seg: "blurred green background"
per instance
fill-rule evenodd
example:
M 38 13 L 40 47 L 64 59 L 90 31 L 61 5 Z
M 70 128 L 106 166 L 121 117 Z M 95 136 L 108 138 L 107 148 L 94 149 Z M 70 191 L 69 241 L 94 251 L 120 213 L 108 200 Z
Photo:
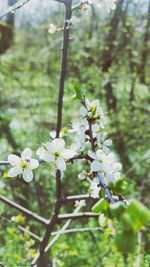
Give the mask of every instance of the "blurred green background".
M 71 100 L 73 93 L 74 84 L 78 83 L 90 100 L 99 98 L 109 121 L 107 128 L 110 137 L 113 141 L 113 149 L 118 155 L 123 166 L 123 172 L 129 184 L 129 189 L 126 195 L 127 198 L 137 198 L 149 208 L 150 177 L 149 168 L 150 159 L 149 132 L 149 96 L 150 78 L 149 74 L 150 54 L 150 0 L 118 0 L 116 10 L 108 14 L 93 7 L 90 12 L 76 11 L 74 15 L 79 18 L 79 22 L 72 27 L 68 63 L 63 112 L 63 129 L 70 127 L 72 120 L 79 117 L 79 104 Z M 38 1 L 32 0 L 20 10 L 5 17 L 0 23 L 0 160 L 6 160 L 9 153 L 19 153 L 28 146 L 35 151 L 40 144 L 49 138 L 49 131 L 55 130 L 59 71 L 60 63 L 61 31 L 54 34 L 48 34 L 49 23 L 53 23 L 61 28 L 63 24 L 64 9 L 61 4 L 49 1 Z M 126 259 L 122 254 L 115 250 L 109 228 L 105 233 L 97 232 L 74 233 L 69 235 L 63 235 L 53 248 L 49 257 L 53 258 L 53 265 L 48 266 L 71 267 L 75 266 L 86 267 L 125 267 L 150 267 L 150 236 L 148 227 L 142 234 L 140 252 L 130 253 Z M 0 207 L 0 265 L 8 267 L 18 267 L 29 266 L 38 246 L 38 242 L 33 242 L 29 236 L 19 232 L 17 226 L 18 222 L 25 226 L 29 226 L 31 230 L 39 235 L 43 234 L 44 229 L 35 222 L 26 219 L 21 216 L 16 218 L 17 222 L 9 221 L 13 215 L 17 217 L 18 213 L 1 202 Z M 55 199 L 55 181 L 48 168 L 41 166 L 36 172 L 34 182 L 27 184 L 19 179 L 10 179 L 2 177 L 6 167 L 0 167 L 0 193 L 10 198 L 43 216 L 49 219 Z M 86 193 L 88 186 L 86 182 L 79 181 L 77 167 L 70 165 L 63 178 L 63 192 L 67 195 L 79 193 Z M 72 223 L 72 227 L 97 227 L 99 222 L 93 219 L 88 220 L 83 219 Z M 3 1 L 0 5 L 0 12 L 17 1 L 13 0 Z M 74 204 L 70 204 L 61 210 L 65 212 L 71 212 Z M 86 210 L 90 210 L 91 204 L 89 202 Z

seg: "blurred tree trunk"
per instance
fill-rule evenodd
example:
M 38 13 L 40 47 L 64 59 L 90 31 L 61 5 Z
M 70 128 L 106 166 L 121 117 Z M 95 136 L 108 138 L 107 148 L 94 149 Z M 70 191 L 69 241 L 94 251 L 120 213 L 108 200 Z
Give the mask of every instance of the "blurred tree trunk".
M 113 63 L 113 58 L 114 54 L 113 52 L 115 45 L 114 47 L 114 42 L 116 39 L 118 28 L 121 17 L 122 12 L 122 8 L 124 1 L 125 0 L 119 0 L 114 14 L 110 22 L 110 29 L 107 36 L 106 35 L 105 44 L 106 49 L 105 50 L 102 54 L 101 61 L 102 72 L 107 73 L 111 67 Z M 113 90 L 112 83 L 111 79 L 109 79 L 105 86 L 105 95 L 108 109 L 110 110 L 111 109 L 116 110 L 117 106 L 117 103 L 115 95 L 113 94 Z
M 1 54 L 5 53 L 7 49 L 11 46 L 13 39 L 13 32 L 14 24 L 15 14 L 13 13 L 9 13 L 6 18 L 5 22 L 0 22 L 0 54 Z M 17 1 L 18 0 L 8 0 L 8 6 L 10 6 L 14 5 Z
M 122 9 L 124 2 L 124 0 L 119 0 L 114 14 L 110 22 L 110 29 L 106 37 L 105 42 L 106 49 L 102 54 L 101 60 L 102 60 L 101 66 L 102 68 L 102 72 L 104 73 L 108 73 L 113 64 L 116 57 L 117 52 L 115 48 L 115 42 L 118 31 L 119 25 L 122 20 Z M 127 171 L 131 166 L 130 160 L 128 156 L 128 154 L 126 150 L 126 145 L 124 139 L 124 133 L 119 129 L 119 125 L 117 125 L 117 130 L 115 140 L 115 146 L 117 151 L 121 158 L 122 163 L 125 171 Z M 111 111 L 115 112 L 115 113 L 117 117 L 117 99 L 113 91 L 112 78 L 109 78 L 104 88 L 105 88 L 105 95 L 107 107 L 111 115 Z M 117 121 L 116 119 L 116 124 L 118 124 Z
M 145 78 L 145 68 L 148 61 L 149 53 L 149 48 L 148 44 L 150 37 L 150 0 L 149 1 L 147 17 L 147 20 L 145 26 L 145 30 L 143 38 L 143 42 L 141 56 L 141 62 L 139 68 L 139 72 L 140 82 L 144 84 L 146 83 Z

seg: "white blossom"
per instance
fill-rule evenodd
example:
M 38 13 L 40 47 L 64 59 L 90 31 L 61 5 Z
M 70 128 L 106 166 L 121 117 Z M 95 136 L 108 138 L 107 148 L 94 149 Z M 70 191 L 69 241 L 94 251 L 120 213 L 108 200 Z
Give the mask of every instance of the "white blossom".
M 110 152 L 109 151 L 109 146 L 113 145 L 112 144 L 112 140 L 110 139 L 106 139 L 107 137 L 107 133 L 102 134 L 98 133 L 100 134 L 97 134 L 97 137 L 98 147 L 104 151 L 106 153 Z
M 72 149 L 73 148 L 77 151 L 82 151 L 85 147 L 86 135 L 85 133 L 88 128 L 88 123 L 86 119 L 84 119 L 80 121 L 76 121 L 72 122 L 72 129 L 69 130 L 70 133 L 75 133 L 74 138 L 74 144 L 72 145 Z
M 51 139 L 55 139 L 56 137 L 56 131 L 54 130 L 50 131 L 49 134 Z M 59 135 L 61 139 L 63 135 L 61 131 Z
M 60 138 L 56 138 L 51 142 L 47 142 L 37 150 L 37 154 L 39 157 L 41 159 L 49 163 L 52 163 L 56 168 L 62 172 L 66 169 L 66 163 L 65 161 L 71 158 L 75 155 L 75 152 L 73 150 L 65 148 L 65 142 L 64 140 Z
M 57 29 L 56 25 L 52 24 L 49 24 L 49 28 L 48 31 L 50 34 L 54 34 L 57 30 Z
M 26 182 L 28 182 L 32 181 L 33 177 L 33 173 L 32 170 L 38 168 L 39 164 L 38 160 L 36 160 L 31 158 L 32 154 L 32 152 L 30 148 L 25 148 L 23 152 L 21 153 L 21 157 L 17 156 L 18 155 L 10 154 L 8 157 L 8 162 L 13 166 L 8 172 L 8 176 L 11 177 L 15 177 L 21 174 L 23 178 Z
M 89 151 L 88 154 L 93 160 L 93 161 L 91 164 L 91 171 L 94 172 L 100 172 L 104 174 L 107 183 L 111 181 L 113 182 L 117 181 L 115 180 L 121 176 L 121 175 L 120 171 L 122 167 L 121 163 L 117 162 L 116 161 L 116 160 L 113 153 L 106 154 L 100 149 L 96 151 L 96 153 L 92 152 L 94 151 Z
M 82 106 L 80 109 L 80 113 L 83 118 L 86 118 L 90 113 L 94 112 L 94 116 L 97 120 L 99 123 L 101 128 L 105 128 L 104 127 L 107 122 L 104 114 L 102 109 L 100 105 L 100 101 L 98 100 L 91 101 L 91 103 L 87 98 L 85 101 L 85 105 L 87 106 Z
M 90 188 L 90 194 L 92 198 L 99 198 L 99 193 L 101 189 L 101 186 L 100 188 L 98 178 L 94 178 L 93 180 L 88 179 L 90 184 L 89 190 Z
M 106 177 L 105 178 L 107 183 L 111 182 L 115 182 L 117 179 L 121 177 L 121 172 L 120 172 L 122 168 L 122 167 L 121 163 L 117 162 L 116 162 L 112 163 L 112 164 L 106 174 Z
M 76 201 L 75 202 L 75 206 L 77 209 L 77 206 L 79 210 L 80 209 L 85 206 L 86 206 L 86 201 L 84 200 L 78 200 Z

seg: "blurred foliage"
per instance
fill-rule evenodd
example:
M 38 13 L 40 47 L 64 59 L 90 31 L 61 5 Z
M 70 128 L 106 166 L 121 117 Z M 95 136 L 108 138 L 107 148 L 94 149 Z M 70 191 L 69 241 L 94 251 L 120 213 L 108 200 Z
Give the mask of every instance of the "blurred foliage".
M 77 11 L 76 15 L 80 18 L 78 25 L 74 27 L 71 32 L 73 39 L 70 44 L 68 67 L 63 110 L 63 127 L 69 127 L 72 120 L 78 117 L 79 104 L 72 100 L 74 86 L 80 86 L 90 99 L 99 98 L 109 119 L 108 132 L 114 143 L 113 148 L 123 165 L 124 175 L 128 183 L 128 191 L 124 193 L 127 198 L 135 198 L 141 200 L 146 206 L 150 207 L 149 193 L 150 189 L 150 180 L 149 167 L 150 159 L 149 136 L 149 92 L 150 82 L 148 58 L 150 54 L 150 42 L 144 37 L 150 30 L 147 26 L 149 20 L 148 1 L 144 2 L 144 8 L 136 1 L 124 0 L 119 15 L 113 12 L 106 18 L 94 9 L 86 16 Z M 0 152 L 0 160 L 6 160 L 8 153 L 15 152 L 19 153 L 27 146 L 34 150 L 48 137 L 49 131 L 55 129 L 60 56 L 61 33 L 57 32 L 53 35 L 48 35 L 48 26 L 50 22 L 57 23 L 60 16 L 59 25 L 61 27 L 63 11 L 61 9 L 52 13 L 50 18 L 46 16 L 44 20 L 37 20 L 36 26 L 25 20 L 24 24 L 14 29 L 14 40 L 10 47 L 0 58 Z M 134 231 L 130 229 L 119 230 L 119 234 L 115 237 L 116 246 L 113 239 L 114 230 L 111 224 L 104 232 L 89 232 L 66 234 L 61 237 L 48 256 L 59 267 L 81 266 L 119 267 L 131 266 L 150 267 L 150 241 L 149 226 L 140 232 L 141 238 L 135 250 L 131 249 L 135 246 L 131 242 L 137 243 Z M 26 227 L 29 226 L 34 233 L 42 236 L 43 230 L 36 223 L 27 220 L 12 222 L 11 218 L 18 215 L 18 213 L 0 202 L 0 212 L 1 216 L 0 235 L 1 244 L 0 253 L 0 266 L 15 267 L 30 266 L 30 260 L 34 256 L 38 243 L 34 243 L 28 235 L 20 232 L 17 227 L 18 223 Z M 0 193 L 13 199 L 19 203 L 47 218 L 50 217 L 55 199 L 55 182 L 48 168 L 42 166 L 37 170 L 33 183 L 27 185 L 21 180 L 4 178 L 3 174 L 6 168 L 1 167 Z M 77 164 L 69 166 L 63 179 L 63 192 L 67 195 L 87 192 L 88 185 L 85 181 L 81 182 L 77 177 L 80 170 Z M 82 219 L 81 221 L 72 222 L 71 227 L 98 227 L 98 221 Z M 120 241 L 122 246 L 129 248 L 124 253 L 117 252 L 117 247 Z M 74 204 L 70 204 L 61 210 L 65 212 L 71 212 Z M 118 23 L 115 29 L 115 36 L 110 35 L 114 26 L 113 22 L 117 17 Z M 124 213 L 122 223 L 129 219 Z M 91 209 L 93 202 L 89 202 L 87 210 Z M 124 231 L 129 231 L 125 239 Z M 147 58 L 142 58 L 145 53 Z M 133 239 L 129 238 L 133 235 Z

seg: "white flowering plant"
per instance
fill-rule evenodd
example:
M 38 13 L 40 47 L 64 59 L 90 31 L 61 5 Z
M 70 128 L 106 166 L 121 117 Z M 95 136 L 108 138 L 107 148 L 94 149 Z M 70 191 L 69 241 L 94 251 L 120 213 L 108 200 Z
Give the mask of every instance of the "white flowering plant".
M 50 24 L 48 32 L 52 34 L 61 31 L 63 32 L 61 71 L 60 70 L 59 89 L 57 111 L 57 121 L 56 132 L 50 132 L 50 139 L 40 145 L 36 152 L 36 154 L 39 160 L 32 158 L 32 150 L 26 146 L 20 156 L 12 154 L 8 156 L 8 161 L 1 164 L 12 165 L 8 171 L 7 176 L 11 178 L 14 177 L 22 177 L 26 183 L 33 181 L 33 170 L 38 168 L 42 163 L 47 168 L 51 167 L 50 171 L 56 182 L 56 201 L 54 211 L 51 219 L 47 220 L 11 202 L 4 197 L 0 197 L 0 199 L 41 223 L 45 225 L 45 231 L 42 242 L 40 238 L 40 246 L 39 251 L 33 261 L 32 266 L 36 266 L 40 261 L 51 246 L 47 244 L 54 227 L 60 220 L 67 219 L 68 221 L 64 225 L 60 231 L 61 234 L 69 225 L 71 219 L 83 217 L 99 217 L 99 223 L 104 229 L 113 221 L 115 226 L 119 221 L 119 227 L 116 227 L 115 238 L 116 247 L 125 254 L 136 249 L 137 231 L 143 230 L 145 226 L 150 220 L 150 211 L 138 201 L 127 201 L 124 196 L 127 190 L 128 186 L 121 172 L 122 167 L 111 147 L 113 143 L 105 129 L 107 123 L 107 119 L 105 113 L 99 100 L 89 100 L 78 85 L 74 86 L 74 96 L 71 98 L 80 102 L 80 111 L 79 109 L 80 118 L 72 122 L 72 128 L 67 131 L 66 141 L 61 134 L 62 124 L 62 113 L 65 77 L 67 64 L 67 56 L 69 40 L 69 33 L 70 29 L 74 24 L 78 24 L 78 20 L 72 16 L 72 12 L 77 9 L 86 10 L 87 6 L 94 4 L 98 7 L 103 8 L 110 12 L 111 9 L 115 9 L 116 4 L 116 0 L 102 0 L 82 1 L 72 8 L 72 1 L 64 0 L 59 2 L 65 3 L 66 9 L 64 24 L 64 28 L 57 28 L 54 24 Z M 67 198 L 62 193 L 62 184 L 68 164 L 74 164 L 75 160 L 79 162 L 81 171 L 75 174 L 81 182 L 86 181 L 89 185 L 87 194 Z M 60 214 L 61 207 L 64 202 L 72 199 L 76 200 L 75 205 L 74 213 L 65 215 Z M 94 204 L 91 209 L 92 212 L 78 212 L 86 206 L 85 198 L 92 198 Z M 71 135 L 73 142 L 69 146 L 67 142 Z M 129 237 L 133 240 L 131 248 Z M 86 162 L 87 169 L 84 168 Z

